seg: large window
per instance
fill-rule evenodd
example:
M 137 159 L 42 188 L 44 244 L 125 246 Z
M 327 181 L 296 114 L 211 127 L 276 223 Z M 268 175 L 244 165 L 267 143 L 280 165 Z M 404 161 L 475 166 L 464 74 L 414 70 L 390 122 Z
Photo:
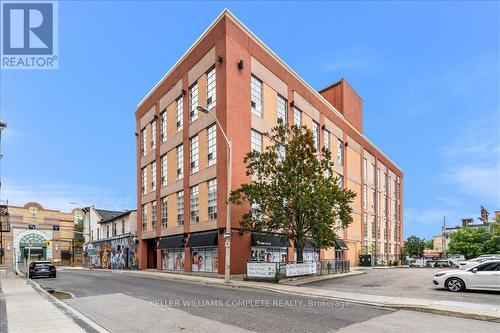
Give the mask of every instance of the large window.
M 146 134 L 146 128 L 143 128 L 141 131 L 141 150 L 142 156 L 146 156 L 146 151 L 147 153 L 146 146 L 146 141 L 147 139 Z
M 375 212 L 375 208 L 376 194 L 374 189 L 371 189 L 371 212 L 373 213 Z
M 324 144 L 324 148 L 330 150 L 330 133 L 329 131 L 325 129 L 323 132 L 324 136 L 324 140 L 323 138 Z
M 190 209 L 191 223 L 198 223 L 199 221 L 199 187 L 200 186 L 196 185 L 190 188 Z
M 367 177 L 367 160 L 366 157 L 363 161 L 363 178 L 366 183 Z
M 207 132 L 208 141 L 207 150 L 208 155 L 207 158 L 207 162 L 208 166 L 214 165 L 216 162 L 216 149 L 217 151 L 216 142 L 216 124 L 212 125 L 212 126 L 208 127 Z
M 263 90 L 262 81 L 260 80 L 256 77 L 252 75 L 251 78 L 251 109 L 252 113 L 259 117 L 262 117 L 263 101 L 262 94 L 263 96 Z
M 189 109 L 190 111 L 189 116 L 190 122 L 191 122 L 195 121 L 198 117 L 198 112 L 196 108 L 198 105 L 198 86 L 197 82 L 190 87 L 189 92 Z
M 177 179 L 182 179 L 183 177 L 183 147 L 184 146 L 180 145 L 176 147 L 176 163 L 177 171 L 176 169 Z
M 167 228 L 167 216 L 168 210 L 167 212 L 168 206 L 168 204 L 167 197 L 162 197 L 161 200 L 161 228 Z
M 196 135 L 190 139 L 190 167 L 191 173 L 195 173 L 199 171 L 199 145 L 198 136 Z
M 165 143 L 166 142 L 167 134 L 167 114 L 165 109 L 160 115 L 160 133 L 161 143 Z
M 176 193 L 177 205 L 177 225 L 179 225 L 179 226 L 184 224 L 184 193 L 182 190 Z
M 154 150 L 156 147 L 156 120 L 153 120 L 151 123 L 151 150 Z
M 183 98 L 182 96 L 178 98 L 176 102 L 176 127 L 178 133 L 181 129 L 182 131 L 183 123 Z
M 294 108 L 294 125 L 300 127 L 302 124 L 302 111 L 300 109 L 296 108 Z
M 363 218 L 363 232 L 365 237 L 368 237 L 368 215 L 365 211 Z
M 191 272 L 218 272 L 218 251 L 217 247 L 205 247 L 201 248 L 193 248 L 192 253 Z
M 254 130 L 251 130 L 251 149 L 257 151 L 261 152 L 262 150 L 262 143 L 263 139 L 262 134 Z
M 314 146 L 317 149 L 315 150 L 319 150 L 319 125 L 317 122 L 313 121 L 312 124 L 312 130 Z
M 142 167 L 141 178 L 141 191 L 144 196 L 147 192 L 146 184 L 147 178 L 147 170 L 145 166 L 143 169 Z
M 287 100 L 283 97 L 280 95 L 278 95 L 277 100 L 277 117 L 278 121 L 280 118 L 282 122 L 285 126 L 287 123 Z
M 152 204 L 152 219 L 151 217 L 152 225 L 152 230 L 156 230 L 157 222 L 157 203 L 156 201 L 152 201 L 151 206 Z
M 375 184 L 376 172 L 375 164 L 371 163 L 371 183 L 374 184 Z
M 147 205 L 142 205 L 142 212 L 141 217 L 142 227 L 142 231 L 147 231 Z
M 337 140 L 337 162 L 339 165 L 343 165 L 344 155 L 344 145 L 342 140 L 338 139 Z
M 168 163 L 167 154 L 166 154 L 161 157 L 161 186 L 166 186 L 168 181 L 168 172 L 167 167 L 168 169 Z
M 216 219 L 217 217 L 217 179 L 213 179 L 208 181 L 208 219 Z
M 367 204 L 368 194 L 368 190 L 367 185 L 364 185 L 363 200 L 363 206 L 366 211 L 367 209 Z
M 154 191 L 156 190 L 156 178 L 157 174 L 156 161 L 153 161 L 151 164 L 151 171 L 152 169 L 151 176 L 151 190 Z
M 207 89 L 207 109 L 209 110 L 216 106 L 216 69 L 214 65 L 207 73 L 207 80 L 206 85 L 207 83 L 206 91 Z

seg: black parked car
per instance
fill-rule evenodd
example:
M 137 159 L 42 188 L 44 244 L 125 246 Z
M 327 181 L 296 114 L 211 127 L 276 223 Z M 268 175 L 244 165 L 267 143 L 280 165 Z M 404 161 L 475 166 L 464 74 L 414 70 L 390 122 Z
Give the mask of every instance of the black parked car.
M 29 272 L 28 274 L 29 278 L 38 277 L 51 277 L 56 278 L 56 268 L 51 262 L 45 261 L 40 261 L 36 262 L 31 262 L 29 266 Z

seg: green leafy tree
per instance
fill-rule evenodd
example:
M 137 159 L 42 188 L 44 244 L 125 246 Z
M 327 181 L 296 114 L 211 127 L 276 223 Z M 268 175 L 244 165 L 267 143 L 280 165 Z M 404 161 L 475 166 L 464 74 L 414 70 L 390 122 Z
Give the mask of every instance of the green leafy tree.
M 485 250 L 484 248 L 485 253 L 492 254 L 500 254 L 500 217 L 497 217 L 495 222 L 493 222 L 490 226 L 489 230 L 490 234 L 490 238 L 485 244 Z
M 432 239 L 430 240 L 424 240 L 425 245 L 425 249 L 433 249 L 433 241 Z
M 414 257 L 422 257 L 425 246 L 424 240 L 414 235 L 411 235 L 404 243 L 404 248 L 406 252 L 409 256 Z
M 491 241 L 491 233 L 485 228 L 462 228 L 458 230 L 450 233 L 449 253 L 456 254 L 460 254 L 464 255 L 468 259 L 469 259 L 488 252 Z
M 230 202 L 238 205 L 245 204 L 251 209 L 241 217 L 240 225 L 244 231 L 264 231 L 282 233 L 284 239 L 294 241 L 297 249 L 297 261 L 303 261 L 304 240 L 309 237 L 316 249 L 335 246 L 336 230 L 347 227 L 352 221 L 352 211 L 351 204 L 356 195 L 353 191 L 339 188 L 339 179 L 335 175 L 330 151 L 324 148 L 320 151 L 316 150 L 312 132 L 304 126 L 285 126 L 281 122 L 266 135 L 272 142 L 262 152 L 256 151 L 248 152 L 244 159 L 247 175 L 253 178 L 252 182 L 244 184 L 231 193 Z

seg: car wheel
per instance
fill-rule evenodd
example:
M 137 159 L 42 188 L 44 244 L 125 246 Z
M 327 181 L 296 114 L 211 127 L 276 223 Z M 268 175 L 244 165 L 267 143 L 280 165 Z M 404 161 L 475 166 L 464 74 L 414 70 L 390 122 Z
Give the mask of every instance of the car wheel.
M 55 273 L 51 276 L 54 278 L 56 278 L 56 274 Z
M 457 292 L 461 291 L 465 289 L 465 285 L 463 281 L 461 279 L 457 278 L 451 278 L 447 280 L 446 279 L 445 285 L 446 289 L 453 292 Z

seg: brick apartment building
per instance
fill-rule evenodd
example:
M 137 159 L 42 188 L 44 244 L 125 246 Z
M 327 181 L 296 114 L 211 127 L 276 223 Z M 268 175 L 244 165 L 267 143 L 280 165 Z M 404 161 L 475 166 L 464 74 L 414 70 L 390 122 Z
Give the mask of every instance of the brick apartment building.
M 319 91 L 315 91 L 232 14 L 225 9 L 220 15 L 138 105 L 136 112 L 137 133 L 138 249 L 139 269 L 150 268 L 191 272 L 198 271 L 224 274 L 224 234 L 226 222 L 227 168 L 228 153 L 226 143 L 212 115 L 196 111 L 197 105 L 213 110 L 232 143 L 232 189 L 252 180 L 245 174 L 244 155 L 251 149 L 262 149 L 270 142 L 263 134 L 271 129 L 280 117 L 288 124 L 304 124 L 313 131 L 321 144 L 330 148 L 343 186 L 355 191 L 357 196 L 353 204 L 353 223 L 338 234 L 340 241 L 337 249 L 323 249 L 316 253 L 311 249 L 306 249 L 305 258 L 331 259 L 341 257 L 356 265 L 360 253 L 374 253 L 379 260 L 387 262 L 396 259 L 400 253 L 403 229 L 402 212 L 402 194 L 403 174 L 401 169 L 363 135 L 362 99 L 344 79 Z M 245 262 L 252 260 L 293 260 L 295 251 L 292 244 L 286 244 L 275 235 L 240 232 L 239 219 L 250 207 L 232 205 L 231 211 L 231 274 L 245 273 Z

